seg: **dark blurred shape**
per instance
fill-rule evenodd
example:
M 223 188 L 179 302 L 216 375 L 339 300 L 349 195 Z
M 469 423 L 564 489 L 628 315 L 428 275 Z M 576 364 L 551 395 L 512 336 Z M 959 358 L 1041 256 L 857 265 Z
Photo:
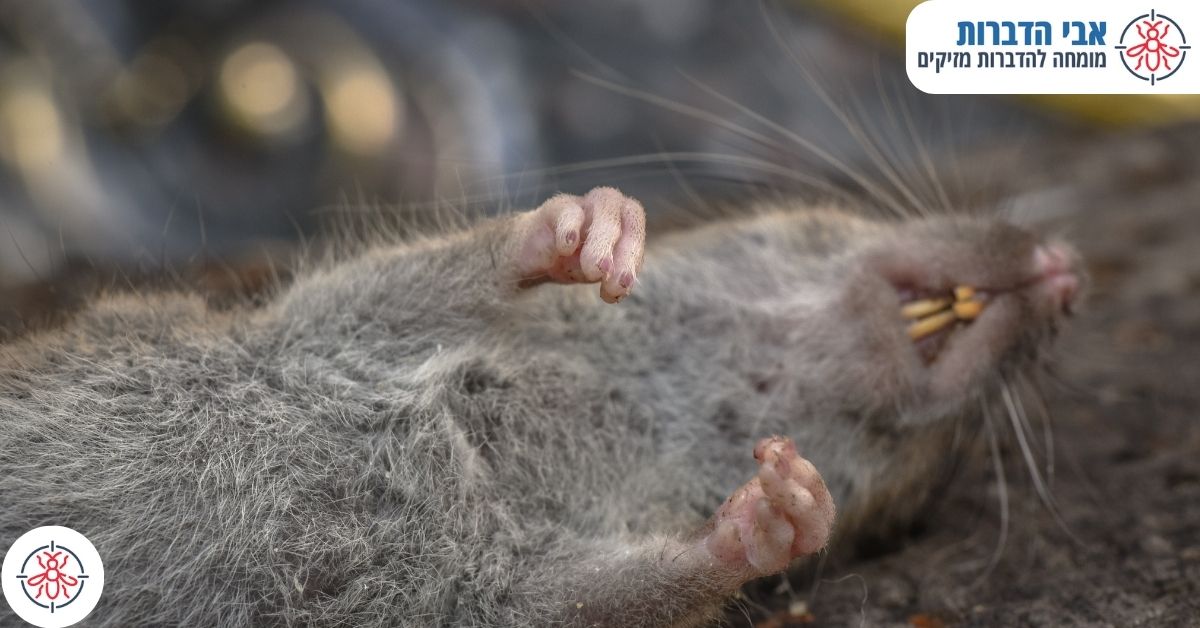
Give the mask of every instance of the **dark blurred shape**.
M 405 206 L 408 211 L 434 211 L 438 204 L 473 210 L 532 205 L 554 189 L 582 190 L 601 183 L 617 184 L 656 207 L 673 202 L 688 204 L 766 188 L 882 197 L 872 181 L 917 180 L 921 194 L 890 193 L 894 203 L 935 202 L 935 188 L 915 164 L 920 151 L 958 150 L 1030 125 L 1032 117 L 996 100 L 934 98 L 911 90 L 900 65 L 868 41 L 796 6 L 695 0 L 620 0 L 608 3 L 330 0 L 274 1 L 0 0 L 0 248 L 0 285 L 47 279 L 76 259 L 129 272 L 201 258 L 216 259 L 264 242 L 294 241 L 335 222 Z
M 527 106 L 517 90 L 495 89 L 489 81 L 522 82 L 508 33 L 489 18 L 435 2 L 163 2 L 53 0 L 45 2 L 0 2 L 0 227 L 0 284 L 44 279 L 63 267 L 68 258 L 88 259 L 99 266 L 152 267 L 201 255 L 219 256 L 260 240 L 294 239 L 316 228 L 318 211 L 358 203 L 424 201 L 462 194 L 462 181 L 501 175 L 504 165 L 526 157 L 537 163 Z

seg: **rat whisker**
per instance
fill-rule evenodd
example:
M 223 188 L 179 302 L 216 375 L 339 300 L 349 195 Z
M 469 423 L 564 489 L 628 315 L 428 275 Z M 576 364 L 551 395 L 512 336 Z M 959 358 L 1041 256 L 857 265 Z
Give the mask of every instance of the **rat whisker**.
M 792 130 L 774 121 L 755 110 L 723 94 L 701 81 L 683 72 L 683 77 L 700 89 L 808 151 L 821 160 L 849 178 L 878 199 L 883 202 L 900 217 L 905 217 L 908 213 L 900 202 L 876 183 L 826 150 Z M 912 193 L 906 187 L 900 192 L 908 197 Z M 910 201 L 919 206 L 919 200 L 910 196 Z
M 1022 396 L 1015 390 L 1012 396 L 1013 405 L 1015 410 L 1016 423 L 1021 427 L 1021 430 L 1030 446 L 1030 452 L 1035 460 L 1038 453 L 1039 453 L 1032 423 L 1025 408 Z M 1011 381 L 1006 384 L 1013 389 L 1020 390 L 1015 383 Z M 1047 479 L 1046 484 L 1047 492 L 1050 493 L 1051 485 Z
M 681 73 L 687 80 L 700 89 L 790 141 L 799 145 L 856 183 L 902 217 L 906 214 L 902 205 L 892 196 L 871 180 L 813 142 L 741 103 L 723 94 L 686 73 Z M 785 146 L 767 136 L 742 126 L 729 122 L 710 111 L 663 98 L 659 96 L 581 73 L 574 73 L 582 79 L 653 105 L 707 122 L 713 123 L 733 133 L 785 154 L 789 153 Z M 836 113 L 842 114 L 834 108 Z
M 887 150 L 887 145 L 883 140 L 887 135 L 869 123 L 869 117 L 861 100 L 852 93 L 848 97 L 852 111 L 857 115 L 858 123 L 852 120 L 838 108 L 838 116 L 867 154 L 872 163 L 879 172 L 910 204 L 912 212 L 921 215 L 927 215 L 927 203 L 916 194 L 912 186 L 905 182 L 906 178 L 917 179 L 907 172 L 899 172 L 902 168 L 907 169 L 905 160 L 899 158 L 895 152 Z M 890 113 L 890 102 L 885 93 L 881 92 L 880 99 L 894 125 L 896 119 Z M 872 136 L 880 137 L 880 141 L 876 142 L 871 139 Z
M 602 61 L 600 57 L 592 52 L 569 34 L 557 25 L 548 13 L 541 9 L 538 4 L 529 0 L 525 0 L 520 3 L 527 13 L 535 19 L 541 27 L 545 29 L 548 34 L 566 48 L 578 54 L 587 62 L 606 74 L 619 78 L 626 78 L 625 74 L 611 65 Z
M 815 76 L 810 66 L 801 60 L 795 48 L 788 44 L 776 24 L 767 13 L 766 1 L 760 3 L 760 11 L 769 32 L 780 48 L 796 66 L 818 97 L 851 134 L 872 160 L 883 172 L 884 176 L 890 178 L 886 160 L 879 155 L 878 145 L 863 133 L 863 124 L 856 124 L 834 100 L 828 90 L 823 87 L 823 83 Z M 865 177 L 859 174 L 840 170 L 857 183 L 886 203 L 901 216 L 907 215 L 904 208 L 892 194 L 882 194 L 878 185 L 864 183 Z M 912 193 L 903 183 L 892 180 L 902 194 L 912 200 Z M 914 202 L 914 209 L 922 214 L 920 202 Z M 793 131 L 785 135 L 799 139 Z M 803 147 L 805 142 L 800 142 Z
M 828 552 L 822 552 L 819 557 L 813 571 L 813 581 L 809 591 L 808 601 L 815 602 L 822 580 L 821 575 L 827 566 L 829 558 Z
M 1080 545 L 1084 544 L 1070 528 L 1062 517 L 1052 496 L 1038 468 L 1022 422 L 1023 412 L 1018 404 L 1017 399 L 1008 380 L 1003 380 L 1001 389 L 1002 398 L 1011 420 L 1013 429 L 1036 491 L 1044 505 L 1051 514 L 1059 528 L 1074 542 Z
M 1069 394 L 1082 398 L 1086 397 L 1082 389 L 1065 380 L 1055 372 L 1043 369 L 1036 380 L 1030 382 L 1042 416 L 1049 421 L 1049 405 L 1042 383 L 1047 378 L 1060 389 Z M 1103 493 L 1090 478 L 1071 447 L 1064 447 L 1062 454 L 1065 461 L 1089 497 L 1095 505 L 1100 505 L 1108 501 Z
M 918 131 L 911 109 L 903 98 L 903 94 L 899 94 L 897 100 L 910 138 L 917 152 L 918 162 L 924 169 L 924 178 L 932 188 L 943 209 L 948 213 L 954 213 L 954 208 L 949 196 L 931 156 L 927 145 Z
M 1013 393 L 1011 382 L 1005 380 L 1002 385 L 1001 394 L 1022 454 L 1029 469 L 1036 490 L 1043 502 L 1048 506 L 1054 501 L 1038 470 L 1034 451 L 1029 442 L 1029 430 L 1026 417 L 1018 404 L 1017 396 Z
M 672 177 L 676 182 L 679 188 L 688 200 L 694 211 L 702 209 L 705 213 L 713 213 L 711 205 L 705 200 L 701 194 L 697 192 L 696 187 L 685 178 L 682 171 L 672 159 L 664 159 L 664 164 L 670 172 Z M 659 150 L 659 154 L 662 155 L 669 153 L 656 137 L 655 143 Z
M 671 164 L 675 162 L 693 162 L 701 164 L 728 165 L 738 166 L 770 175 L 782 177 L 802 183 L 818 187 L 825 191 L 846 195 L 845 191 L 838 188 L 822 178 L 812 175 L 807 175 L 754 156 L 708 152 L 698 152 L 678 151 L 641 154 L 613 158 L 593 160 L 530 171 L 525 173 L 551 176 L 611 168 L 652 164 Z
M 983 571 L 972 584 L 972 588 L 977 587 L 987 580 L 998 564 L 1005 549 L 1009 533 L 1010 519 L 1010 507 L 1006 475 L 998 438 L 991 413 L 990 405 L 982 402 L 981 407 L 993 468 L 997 482 L 998 498 L 1000 509 L 1000 529 L 995 549 Z
M 1021 372 L 1019 376 L 1019 381 L 1032 399 L 1036 400 L 1036 408 L 1038 420 L 1042 427 L 1046 461 L 1045 466 L 1047 480 L 1052 486 L 1055 474 L 1055 444 L 1052 420 L 1044 395 L 1036 381 Z
M 926 174 L 920 170 L 906 147 L 908 142 L 922 143 L 911 128 L 906 136 L 892 103 L 892 95 L 884 81 L 877 56 L 874 65 L 875 80 L 879 103 L 883 108 L 888 124 L 883 129 L 870 124 L 872 118 L 865 103 L 852 91 L 847 96 L 859 122 L 843 121 L 848 125 L 860 126 L 866 135 L 858 141 L 861 146 L 872 143 L 871 136 L 881 138 L 878 143 L 880 158 L 872 160 L 880 171 L 913 205 L 913 212 L 922 216 L 929 216 L 934 205 L 926 195 L 929 190 L 924 188 L 918 195 L 918 187 L 931 188 L 931 182 L 925 180 Z M 897 103 L 906 110 L 902 94 L 895 89 Z M 889 135 L 893 138 L 891 143 L 884 141 Z M 857 129 L 851 129 L 851 134 L 855 133 Z
M 866 609 L 869 598 L 869 586 L 867 580 L 861 574 L 855 573 L 851 573 L 836 579 L 830 579 L 818 580 L 814 585 L 813 594 L 815 595 L 817 587 L 820 583 L 839 584 L 850 579 L 858 579 L 862 585 L 863 595 L 860 604 L 860 628 L 866 625 L 867 622 Z
M 761 15 L 772 37 L 780 49 L 787 55 L 824 105 L 842 124 L 868 156 L 886 176 L 888 163 L 880 153 L 879 146 L 868 133 L 864 133 L 867 117 L 862 115 L 860 122 L 853 120 L 845 113 L 844 108 L 838 105 L 824 85 L 824 81 L 817 77 L 809 64 L 800 59 L 799 53 L 786 40 L 773 19 L 768 14 L 767 1 L 765 0 L 759 4 Z M 903 208 L 893 199 L 894 206 L 901 215 L 905 213 Z M 906 190 L 901 181 L 899 185 L 903 194 Z M 893 179 L 892 184 L 898 184 Z
M 820 192 L 849 202 L 856 199 L 851 193 L 821 177 L 804 173 L 763 159 L 747 155 L 683 151 L 638 154 L 612 158 L 591 160 L 480 178 L 479 183 L 497 182 L 524 177 L 551 177 L 658 164 L 674 175 L 687 174 L 690 181 L 705 179 L 747 184 L 756 183 L 743 177 L 727 177 L 699 168 L 704 165 L 733 166 L 798 183 Z M 503 197 L 501 192 L 489 191 L 472 194 L 464 192 L 452 201 L 442 198 L 423 202 L 411 201 L 394 210 L 367 203 L 351 203 L 346 201 L 318 206 L 312 210 L 312 214 L 360 213 L 377 214 L 392 210 L 404 214 L 416 214 L 427 211 L 462 210 L 469 207 L 495 203 Z M 643 169 L 620 177 L 609 176 L 610 182 L 655 176 L 656 172 Z M 680 167 L 680 163 L 694 163 L 696 168 Z
M 676 151 L 640 154 L 586 161 L 533 170 L 522 171 L 524 175 L 547 176 L 557 176 L 627 167 L 659 164 L 677 174 L 685 170 L 679 167 L 678 163 L 692 163 L 700 165 L 733 166 L 805 185 L 821 192 L 847 200 L 853 200 L 850 193 L 821 177 L 807 174 L 755 156 L 709 152 Z M 490 200 L 486 197 L 474 197 L 470 202 L 486 202 Z M 647 176 L 644 170 L 635 176 Z M 511 177 L 517 174 L 508 174 L 500 177 Z
M 582 80 L 611 91 L 700 121 L 712 124 L 759 145 L 782 152 L 786 152 L 785 145 L 769 136 L 732 122 L 711 111 L 657 95 L 650 92 L 627 86 L 576 70 L 572 70 L 571 74 Z
M 881 138 L 879 145 L 881 149 L 887 148 L 889 144 L 881 140 L 892 134 L 894 146 L 882 163 L 877 162 L 878 168 L 894 173 L 894 178 L 885 173 L 895 186 L 913 203 L 914 211 L 920 215 L 928 215 L 930 203 L 917 192 L 917 183 L 922 181 L 921 173 L 916 170 L 912 159 L 903 159 L 903 143 L 905 138 L 900 137 L 900 125 L 892 104 L 892 98 L 883 80 L 877 57 L 874 64 L 875 82 L 880 104 L 883 106 L 886 118 L 891 127 L 889 135 L 869 124 L 870 117 L 862 100 L 851 92 L 850 100 L 865 130 Z
M 1039 374 L 1039 378 L 1047 385 L 1052 386 L 1060 392 L 1079 398 L 1093 398 L 1095 395 L 1095 391 L 1086 387 L 1071 381 L 1060 374 L 1052 370 L 1043 369 Z
M 730 604 L 731 610 L 737 614 L 744 620 L 746 625 L 752 625 L 754 621 L 752 607 L 757 607 L 758 613 L 763 613 L 766 609 L 763 605 L 752 601 L 744 595 L 737 595 Z
M 847 105 L 835 102 L 829 91 L 823 87 L 824 81 L 814 75 L 808 64 L 800 60 L 797 53 L 773 31 L 776 36 L 776 41 L 802 73 L 810 86 L 826 107 L 841 123 L 865 154 L 878 173 L 910 202 L 912 208 L 904 208 L 904 213 L 926 214 L 926 204 L 905 181 L 906 178 L 918 178 L 899 171 L 906 166 L 906 160 L 900 159 L 897 153 L 889 150 L 888 143 L 884 141 L 887 134 L 870 124 L 871 119 L 861 101 L 852 92 L 848 92 L 849 108 L 854 112 L 853 116 L 847 113 Z M 886 94 L 881 88 L 880 95 L 886 110 L 890 108 Z M 894 124 L 895 116 L 889 116 Z

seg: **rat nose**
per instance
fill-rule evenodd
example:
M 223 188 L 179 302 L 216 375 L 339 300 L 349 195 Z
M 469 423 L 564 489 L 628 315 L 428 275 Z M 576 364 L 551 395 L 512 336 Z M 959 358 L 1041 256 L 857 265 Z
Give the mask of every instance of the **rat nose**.
M 1033 265 L 1035 270 L 1037 287 L 1044 292 L 1057 308 L 1065 313 L 1070 313 L 1071 307 L 1079 292 L 1081 282 L 1079 274 L 1076 269 L 1075 254 L 1067 245 L 1059 243 L 1046 243 L 1035 247 L 1033 254 Z

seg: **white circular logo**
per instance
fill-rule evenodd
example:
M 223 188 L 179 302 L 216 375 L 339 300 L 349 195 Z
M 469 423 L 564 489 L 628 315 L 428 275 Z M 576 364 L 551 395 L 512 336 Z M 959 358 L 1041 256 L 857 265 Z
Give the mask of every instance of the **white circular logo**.
M 5 599 L 16 614 L 29 623 L 40 628 L 60 628 L 77 623 L 89 614 L 99 601 L 104 582 L 104 572 L 100 557 L 92 543 L 77 531 L 61 526 L 46 526 L 34 529 L 21 536 L 9 549 L 0 568 L 0 581 Z

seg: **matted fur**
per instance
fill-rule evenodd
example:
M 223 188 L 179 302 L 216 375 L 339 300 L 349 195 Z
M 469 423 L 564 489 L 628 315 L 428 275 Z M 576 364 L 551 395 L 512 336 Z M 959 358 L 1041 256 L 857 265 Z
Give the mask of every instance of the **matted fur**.
M 953 217 L 874 223 L 837 210 L 766 209 L 760 215 L 678 233 L 654 243 L 633 296 L 615 307 L 600 303 L 593 286 L 542 286 L 521 292 L 499 274 L 508 231 L 502 218 L 457 233 L 384 247 L 305 271 L 264 308 L 210 311 L 199 296 L 182 293 L 126 294 L 97 299 L 64 327 L 0 347 L 0 545 L 41 524 L 71 526 L 91 539 L 106 563 L 105 593 L 89 622 L 104 626 L 170 625 L 499 626 L 589 622 L 625 626 L 690 625 L 704 621 L 724 600 L 702 576 L 672 571 L 662 551 L 698 530 L 728 494 L 754 474 L 753 442 L 774 432 L 788 435 L 823 474 L 839 507 L 842 540 L 911 518 L 951 455 L 955 422 L 1008 369 L 1029 366 L 1054 322 L 1021 294 L 1000 310 L 993 333 L 964 334 L 981 364 L 940 389 L 905 340 L 895 316 L 899 297 L 874 270 L 900 254 L 925 255 L 929 280 L 1016 281 L 1036 238 L 987 221 Z

